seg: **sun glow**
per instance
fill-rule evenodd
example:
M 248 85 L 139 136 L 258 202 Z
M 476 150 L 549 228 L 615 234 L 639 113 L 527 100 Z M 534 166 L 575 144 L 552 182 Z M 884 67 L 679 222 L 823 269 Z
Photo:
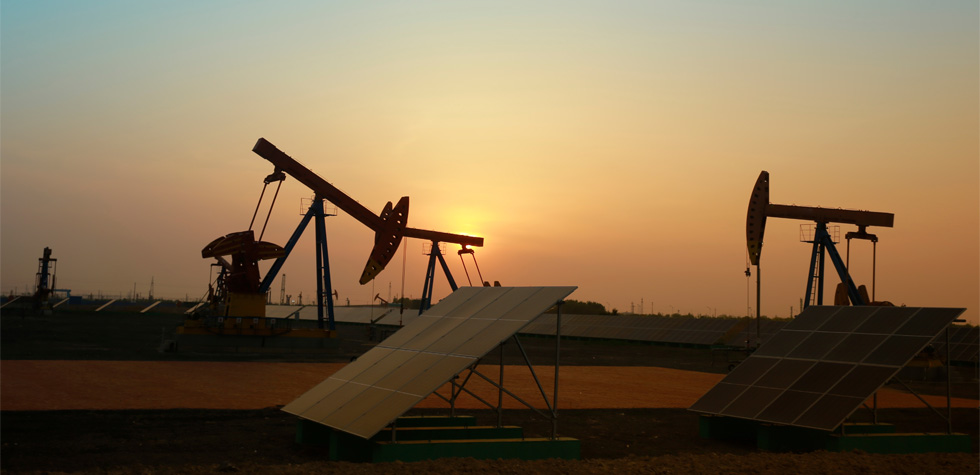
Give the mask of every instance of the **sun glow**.
M 487 238 L 486 234 L 492 227 L 493 216 L 483 208 L 467 206 L 459 206 L 457 205 L 448 207 L 441 217 L 439 221 L 447 232 L 469 236 Z

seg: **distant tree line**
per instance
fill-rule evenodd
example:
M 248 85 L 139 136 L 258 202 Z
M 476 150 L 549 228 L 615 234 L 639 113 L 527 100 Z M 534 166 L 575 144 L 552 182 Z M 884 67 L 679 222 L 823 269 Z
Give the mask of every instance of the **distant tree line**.
M 584 302 L 572 299 L 568 299 L 563 301 L 562 308 L 562 314 L 589 315 L 614 315 L 618 314 L 618 310 L 607 311 L 603 304 L 592 301 L 586 301 Z M 556 313 L 556 308 L 552 307 L 547 313 Z
M 404 309 L 419 309 L 421 305 L 421 299 L 400 298 L 395 300 L 391 303 L 396 304 L 400 304 Z
M 562 310 L 563 314 L 590 315 L 617 315 L 618 311 L 614 308 L 610 313 L 601 303 L 590 301 L 584 302 L 571 299 L 563 301 Z M 421 304 L 421 299 L 399 298 L 401 299 L 394 299 L 393 304 L 400 304 L 406 309 L 419 309 Z M 545 313 L 557 313 L 554 306 Z

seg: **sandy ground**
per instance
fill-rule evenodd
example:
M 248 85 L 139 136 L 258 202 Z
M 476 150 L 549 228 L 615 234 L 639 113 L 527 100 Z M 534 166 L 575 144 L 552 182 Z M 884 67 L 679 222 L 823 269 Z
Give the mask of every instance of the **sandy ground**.
M 343 366 L 338 363 L 203 362 L 165 361 L 46 361 L 16 360 L 0 362 L 0 410 L 12 411 L 163 409 L 258 409 L 287 404 Z M 568 366 L 560 368 L 559 407 L 565 409 L 666 408 L 687 408 L 718 382 L 724 375 L 653 367 Z M 544 407 L 540 393 L 526 366 L 504 366 L 504 386 L 537 407 Z M 878 406 L 884 408 L 923 407 L 914 395 L 888 388 L 879 391 Z M 488 401 L 496 401 L 497 393 L 491 385 L 475 377 L 466 386 Z M 549 398 L 553 388 L 553 367 L 534 367 Z M 434 395 L 419 403 L 418 408 L 446 407 L 446 403 Z M 978 408 L 978 400 L 953 397 L 952 407 Z M 461 397 L 456 407 L 477 409 L 486 407 L 471 397 Z M 934 407 L 945 407 L 947 398 L 941 396 L 924 396 Z M 496 379 L 499 370 L 497 366 L 484 366 L 481 371 L 487 376 Z M 519 402 L 505 395 L 505 408 L 524 408 Z M 439 392 L 448 395 L 448 385 Z

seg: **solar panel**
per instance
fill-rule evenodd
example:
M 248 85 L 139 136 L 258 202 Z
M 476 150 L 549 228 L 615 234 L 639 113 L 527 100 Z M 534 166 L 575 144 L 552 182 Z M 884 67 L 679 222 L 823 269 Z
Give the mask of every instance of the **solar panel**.
M 391 422 L 444 384 L 572 292 L 576 287 L 466 287 L 458 290 L 406 325 L 399 331 L 284 407 L 284 411 L 366 439 L 372 437 Z
M 703 345 L 712 345 L 720 342 L 723 338 L 740 321 L 729 318 L 695 318 L 643 315 L 564 315 L 562 323 L 562 335 L 587 338 L 674 343 L 685 343 Z M 555 335 L 555 319 L 553 315 L 544 315 L 538 320 L 522 329 L 522 334 Z
M 777 333 L 789 324 L 796 320 L 774 320 L 764 319 L 758 322 L 758 326 L 761 327 L 761 334 L 760 339 L 763 343 L 767 342 Z M 743 346 L 748 341 L 755 342 L 757 337 L 757 322 L 753 319 L 747 324 L 744 329 L 734 336 L 727 340 L 728 345 Z
M 860 307 L 813 306 L 808 308 L 776 334 L 690 407 L 691 411 L 825 430 L 834 430 L 869 397 L 890 379 L 965 310 L 952 308 Z
M 969 325 L 951 325 L 949 335 L 949 347 L 946 346 L 946 335 L 942 333 L 933 340 L 931 344 L 935 349 L 937 353 L 946 357 L 952 361 L 969 362 L 976 363 L 980 354 L 980 328 Z

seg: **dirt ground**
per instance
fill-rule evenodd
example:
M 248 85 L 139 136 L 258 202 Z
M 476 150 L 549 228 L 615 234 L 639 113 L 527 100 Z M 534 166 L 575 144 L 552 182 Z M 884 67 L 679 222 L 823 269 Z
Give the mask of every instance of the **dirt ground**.
M 357 464 L 327 461 L 325 448 L 294 443 L 296 418 L 277 409 L 339 368 L 351 355 L 370 347 L 362 328 L 345 329 L 350 337 L 336 353 L 313 355 L 225 354 L 161 354 L 145 346 L 157 344 L 165 317 L 99 316 L 84 321 L 76 315 L 45 317 L 47 321 L 11 319 L 2 314 L 0 377 L 0 470 L 4 473 L 82 472 L 87 473 L 419 473 L 855 473 L 979 473 L 977 380 L 958 376 L 954 386 L 954 430 L 973 435 L 974 451 L 968 454 L 883 455 L 860 453 L 765 453 L 747 445 L 699 438 L 697 415 L 685 409 L 723 376 L 727 364 L 722 356 L 702 349 L 562 341 L 559 434 L 581 439 L 583 461 L 536 461 L 452 459 L 412 463 Z M 942 432 L 946 423 L 905 391 L 890 387 L 879 394 L 879 420 L 895 423 L 900 432 Z M 505 406 L 503 423 L 524 427 L 527 436 L 550 436 L 551 422 L 513 402 Z M 551 364 L 553 340 L 530 339 L 524 343 L 533 361 Z M 524 371 L 507 365 L 504 382 L 520 394 L 536 392 Z M 461 405 L 481 423 L 494 423 L 497 414 L 471 402 Z M 409 413 L 444 413 L 444 404 L 430 397 Z M 939 399 L 945 386 L 920 381 L 917 386 Z M 520 355 L 513 351 L 503 354 L 506 365 L 516 364 Z M 493 355 L 486 360 L 488 377 L 497 375 Z M 101 332 L 90 330 L 94 319 L 104 325 Z M 542 379 L 550 382 L 548 370 L 536 367 Z M 870 416 L 859 409 L 854 419 L 861 422 Z M 45 331 L 52 322 L 59 328 Z
M 799 473 L 978 473 L 977 454 L 939 454 L 893 455 L 818 452 L 801 454 L 765 453 L 748 446 L 703 439 L 697 434 L 697 416 L 683 409 L 589 409 L 560 411 L 560 434 L 581 439 L 583 461 L 484 461 L 469 459 L 446 459 L 428 462 L 361 464 L 328 461 L 325 448 L 299 445 L 294 442 L 295 418 L 275 408 L 256 410 L 187 410 L 3 412 L 3 473 L 79 472 L 98 473 L 202 473 L 225 472 L 258 473 Z M 549 434 L 551 424 L 527 410 L 507 410 L 504 415 L 504 424 L 522 425 L 529 436 Z M 921 410 L 883 410 L 884 419 L 900 418 L 921 425 L 934 424 L 933 415 Z M 490 410 L 468 411 L 484 423 L 491 423 L 497 417 Z M 976 411 L 961 409 L 957 417 L 976 417 Z
M 287 404 L 341 368 L 343 363 L 84 361 L 28 361 L 0 361 L 0 403 L 5 411 L 185 409 L 259 409 Z M 560 369 L 559 407 L 565 409 L 688 408 L 721 379 L 724 375 L 657 367 L 582 366 L 566 365 Z M 513 393 L 538 407 L 545 407 L 536 384 L 527 366 L 504 365 L 504 385 Z M 878 406 L 883 408 L 922 407 L 915 395 L 887 386 L 878 392 Z M 485 400 L 496 400 L 497 390 L 486 381 L 474 376 L 465 386 Z M 536 366 L 535 371 L 549 399 L 554 388 L 554 366 Z M 418 408 L 443 408 L 447 403 L 433 394 L 420 402 Z M 486 407 L 476 399 L 463 394 L 456 407 L 474 409 Z M 951 399 L 952 407 L 976 409 L 978 401 L 973 399 L 957 397 Z M 477 369 L 490 378 L 498 378 L 499 365 L 482 365 Z M 946 406 L 945 396 L 922 395 L 930 404 L 937 407 Z M 515 399 L 505 396 L 504 408 L 515 409 L 526 407 Z M 449 394 L 448 384 L 436 392 Z

